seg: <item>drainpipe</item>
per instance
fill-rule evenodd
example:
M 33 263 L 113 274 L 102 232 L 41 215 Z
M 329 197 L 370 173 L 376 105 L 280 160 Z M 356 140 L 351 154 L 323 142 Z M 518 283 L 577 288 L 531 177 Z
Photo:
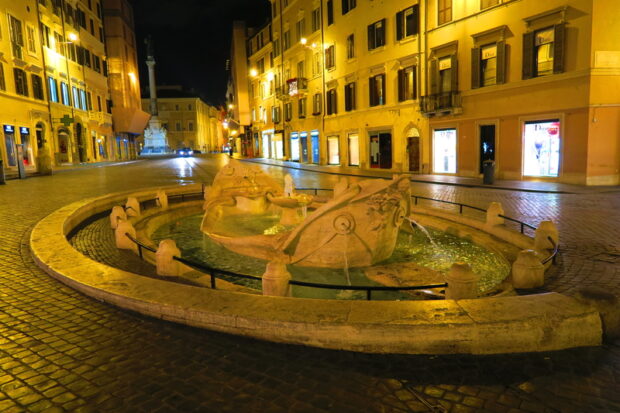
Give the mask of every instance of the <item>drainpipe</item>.
M 320 3 L 320 9 L 321 17 L 320 21 L 321 25 L 321 60 L 322 68 L 321 66 L 322 82 L 322 96 L 321 121 L 321 133 L 324 137 L 324 140 L 327 145 L 327 140 L 325 136 L 325 119 L 326 103 L 326 99 L 325 70 L 324 37 L 323 0 Z M 319 151 L 319 165 L 320 163 L 320 149 Z M 320 148 L 320 138 L 319 140 L 319 150 Z M 310 153 L 309 157 L 313 155 Z

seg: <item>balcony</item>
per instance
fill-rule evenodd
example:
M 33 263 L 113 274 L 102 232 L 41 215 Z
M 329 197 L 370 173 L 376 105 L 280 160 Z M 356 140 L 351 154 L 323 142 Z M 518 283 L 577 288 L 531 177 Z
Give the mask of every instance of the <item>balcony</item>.
M 420 111 L 425 115 L 430 117 L 436 115 L 455 114 L 459 114 L 462 112 L 461 105 L 461 96 L 459 92 L 453 91 L 423 96 L 421 97 L 420 106 Z
M 308 83 L 307 78 L 300 77 L 287 80 L 287 92 L 289 96 L 294 97 L 300 95 L 305 95 L 308 90 Z

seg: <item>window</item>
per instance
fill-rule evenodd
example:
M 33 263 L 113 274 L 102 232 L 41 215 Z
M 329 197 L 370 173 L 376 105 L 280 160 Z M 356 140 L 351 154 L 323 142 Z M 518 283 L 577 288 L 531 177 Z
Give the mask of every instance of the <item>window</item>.
M 350 34 L 347 38 L 346 42 L 347 50 L 347 59 L 353 59 L 355 56 L 355 43 L 354 34 Z
M 188 131 L 192 131 L 194 130 L 194 126 L 193 122 L 189 121 L 188 124 Z
M 312 68 L 313 75 L 316 76 L 321 74 L 321 56 L 319 52 L 317 52 L 313 54 Z
M 62 103 L 67 106 L 70 106 L 70 102 L 69 91 L 67 83 L 63 82 L 61 82 L 61 93 Z
M 272 122 L 275 123 L 280 123 L 281 121 L 281 109 L 279 106 L 276 106 L 272 107 Z
M 283 50 L 285 50 L 285 51 L 289 49 L 291 45 L 290 44 L 290 30 L 286 30 L 288 31 L 284 32 L 283 39 Z
M 79 109 L 80 107 L 80 103 L 78 91 L 76 87 L 74 86 L 72 87 L 73 105 L 74 107 Z
M 345 111 L 351 111 L 356 109 L 356 86 L 355 82 L 352 82 L 345 85 Z
M 471 71 L 472 89 L 492 85 L 505 83 L 506 46 L 504 41 L 498 41 L 494 43 L 472 48 L 472 67 Z
M 334 45 L 331 45 L 325 49 L 325 65 L 327 69 L 333 68 L 335 65 L 335 49 Z
M 79 89 L 80 103 L 80 107 L 81 109 L 86 111 L 88 109 L 87 102 L 87 98 L 85 90 Z
M 99 73 L 101 72 L 101 61 L 99 57 L 93 54 L 92 57 L 93 66 L 93 70 Z
M 419 33 L 419 5 L 417 4 L 395 14 L 396 16 L 396 34 L 397 40 L 399 40 L 415 35 Z
M 188 111 L 192 111 L 193 109 L 192 108 L 192 104 L 188 104 L 187 109 L 188 107 Z
M 18 68 L 14 68 L 15 92 L 20 95 L 28 96 L 28 87 L 26 73 L 22 70 Z
M 409 66 L 398 71 L 398 99 L 400 102 L 408 100 L 412 100 L 416 99 L 417 95 L 416 86 L 416 66 Z
M 452 21 L 452 0 L 438 0 L 438 24 L 440 25 Z
M 305 62 L 306 61 L 302 60 L 297 63 L 297 76 L 298 78 L 302 78 L 305 77 Z
M 556 73 L 562 73 L 564 69 L 565 29 L 564 23 L 533 32 L 523 34 L 523 79 L 528 79 L 534 77 L 550 75 Z
M 326 3 L 327 9 L 327 22 L 328 26 L 334 23 L 333 3 L 333 0 L 327 0 L 327 5 Z
M 23 33 L 22 28 L 22 22 L 9 14 L 9 26 L 10 36 L 12 47 L 13 56 L 16 58 L 23 59 L 23 53 L 22 49 L 24 45 Z
M 98 30 L 99 40 L 102 42 L 104 42 L 104 34 L 103 27 L 99 27 Z
M 0 90 L 5 91 L 6 91 L 6 86 L 4 72 L 4 68 L 2 63 L 0 61 Z
M 42 45 L 46 46 L 46 47 L 50 48 L 50 28 L 46 25 L 42 23 L 40 24 L 41 40 Z
M 376 106 L 385 104 L 385 74 L 379 74 L 374 76 L 369 79 L 369 106 Z
M 102 110 L 102 104 L 101 97 L 99 96 L 97 96 L 97 111 L 101 112 Z M 167 127 L 166 128 L 167 130 Z
M 280 39 L 278 38 L 273 41 L 273 55 L 275 56 L 279 56 L 280 54 Z
M 90 31 L 91 35 L 95 36 L 94 20 L 92 19 L 91 18 L 89 22 L 90 24 Z
M 257 70 L 259 74 L 263 74 L 265 71 L 264 58 L 262 58 L 257 61 Z
M 327 115 L 336 114 L 337 112 L 337 94 L 335 89 L 331 89 L 327 91 L 326 100 L 326 113 Z
M 439 93 L 444 93 L 454 91 L 457 89 L 454 86 L 454 80 L 456 76 L 456 66 L 453 70 L 452 64 L 455 59 L 456 61 L 456 56 L 448 56 L 438 60 L 439 80 Z
M 85 49 L 83 49 L 84 57 L 84 65 L 90 68 L 91 66 L 91 54 L 89 50 Z
M 321 105 L 322 97 L 320 93 L 316 93 L 318 94 L 313 95 L 313 115 L 319 115 L 321 112 Z
M 342 14 L 344 15 L 356 7 L 356 0 L 342 0 Z
M 311 28 L 313 33 L 319 30 L 320 28 L 321 21 L 320 8 L 317 8 L 312 11 L 312 24 Z
M 65 56 L 65 46 L 64 37 L 57 32 L 54 32 L 55 44 L 55 51 L 59 54 L 63 56 Z
M 296 25 L 296 40 L 298 43 L 301 39 L 301 38 L 305 36 L 305 19 L 303 18 L 297 22 Z
M 485 9 L 496 5 L 500 3 L 500 0 L 481 0 L 481 9 Z
M 555 177 L 559 176 L 561 136 L 561 124 L 559 119 L 547 119 L 549 120 L 529 121 L 523 125 L 523 176 L 540 176 Z
M 382 19 L 368 26 L 368 50 L 372 50 L 385 45 L 385 29 L 386 19 Z
M 285 116 L 285 121 L 290 121 L 292 118 L 292 104 L 291 102 L 287 102 L 284 106 Z
M 37 75 L 33 74 L 32 73 L 31 78 L 33 93 L 33 97 L 36 99 L 40 100 L 44 100 L 43 83 L 41 77 Z
M 91 92 L 87 92 L 87 106 L 89 111 L 91 111 L 93 110 L 92 101 L 92 96 Z
M 27 25 L 27 44 L 29 53 L 37 55 L 36 54 L 36 50 L 35 29 L 32 25 Z
M 176 122 L 176 131 L 181 131 L 182 129 L 181 124 L 180 122 Z
M 298 117 L 300 118 L 304 118 L 306 117 L 307 109 L 306 111 L 307 104 L 307 100 L 305 97 L 298 99 Z
M 175 104 L 175 110 L 178 111 L 180 110 L 180 106 L 177 104 Z

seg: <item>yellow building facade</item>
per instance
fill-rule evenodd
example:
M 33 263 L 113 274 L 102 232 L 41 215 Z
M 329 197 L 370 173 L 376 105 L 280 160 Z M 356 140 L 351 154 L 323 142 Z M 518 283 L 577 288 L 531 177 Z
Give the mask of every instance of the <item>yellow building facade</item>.
M 184 91 L 179 87 L 175 86 L 163 87 L 158 87 L 157 93 L 158 117 L 167 132 L 168 145 L 175 150 L 187 147 L 204 152 L 220 151 L 223 143 L 222 125 L 218 109 L 207 104 L 198 97 Z M 142 107 L 144 111 L 149 111 L 150 99 L 142 99 Z
M 104 4 L 99 0 L 1 0 L 0 5 L 0 65 L 0 121 L 3 141 L 0 152 L 4 167 L 10 172 L 18 170 L 18 165 L 23 164 L 26 170 L 50 173 L 57 166 L 128 158 L 129 151 L 120 146 L 113 129 L 112 104 L 108 74 L 108 53 L 105 42 L 104 15 Z M 115 90 L 115 99 L 122 106 L 126 101 L 140 111 L 139 85 L 135 84 L 132 90 Z M 123 62 L 123 70 L 137 74 L 134 49 L 132 62 Z
M 620 183 L 620 44 L 619 10 L 614 0 L 462 0 L 403 1 L 399 0 L 272 0 L 272 19 L 264 28 L 247 34 L 248 79 L 234 79 L 248 82 L 251 123 L 243 126 L 252 132 L 254 155 L 317 164 L 331 164 L 392 171 L 478 177 L 486 169 L 500 179 L 537 180 L 592 185 L 611 185 Z

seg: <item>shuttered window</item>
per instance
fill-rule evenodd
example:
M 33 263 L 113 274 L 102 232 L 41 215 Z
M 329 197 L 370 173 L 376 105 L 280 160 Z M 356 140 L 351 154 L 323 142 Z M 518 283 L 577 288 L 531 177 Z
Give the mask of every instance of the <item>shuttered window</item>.
M 345 111 L 351 111 L 356 109 L 356 86 L 355 82 L 352 82 L 345 85 Z
M 523 47 L 522 78 L 526 79 L 560 73 L 564 72 L 565 36 L 565 24 L 561 23 L 550 27 L 533 32 L 528 32 L 523 35 Z
M 298 99 L 298 117 L 301 118 L 305 118 L 307 113 L 307 100 L 305 97 Z
M 18 68 L 14 68 L 15 91 L 18 94 L 24 96 L 28 96 L 28 86 L 26 73 L 22 70 Z
M 473 89 L 486 86 L 505 83 L 505 42 L 499 41 L 495 43 L 472 49 L 472 66 L 471 75 Z
M 398 71 L 398 99 L 401 103 L 403 101 L 416 99 L 417 95 L 416 84 L 416 66 L 409 66 Z
M 33 97 L 36 99 L 40 100 L 44 100 L 43 83 L 41 77 L 37 75 L 33 74 L 32 73 L 31 78 L 33 93 Z
M 386 103 L 385 96 L 385 74 L 379 74 L 374 76 L 369 79 L 369 106 L 374 106 L 383 105 Z
M 322 97 L 320 93 L 316 93 L 318 94 L 313 95 L 313 115 L 319 115 L 321 112 L 321 103 Z
M 397 40 L 399 40 L 418 34 L 419 30 L 419 6 L 417 4 L 413 6 L 401 11 L 396 14 L 396 34 Z
M 386 19 L 382 19 L 368 26 L 368 50 L 372 50 L 385 45 L 385 33 Z
M 326 113 L 327 115 L 336 114 L 337 112 L 337 94 L 335 89 L 332 89 L 327 92 L 327 102 Z

